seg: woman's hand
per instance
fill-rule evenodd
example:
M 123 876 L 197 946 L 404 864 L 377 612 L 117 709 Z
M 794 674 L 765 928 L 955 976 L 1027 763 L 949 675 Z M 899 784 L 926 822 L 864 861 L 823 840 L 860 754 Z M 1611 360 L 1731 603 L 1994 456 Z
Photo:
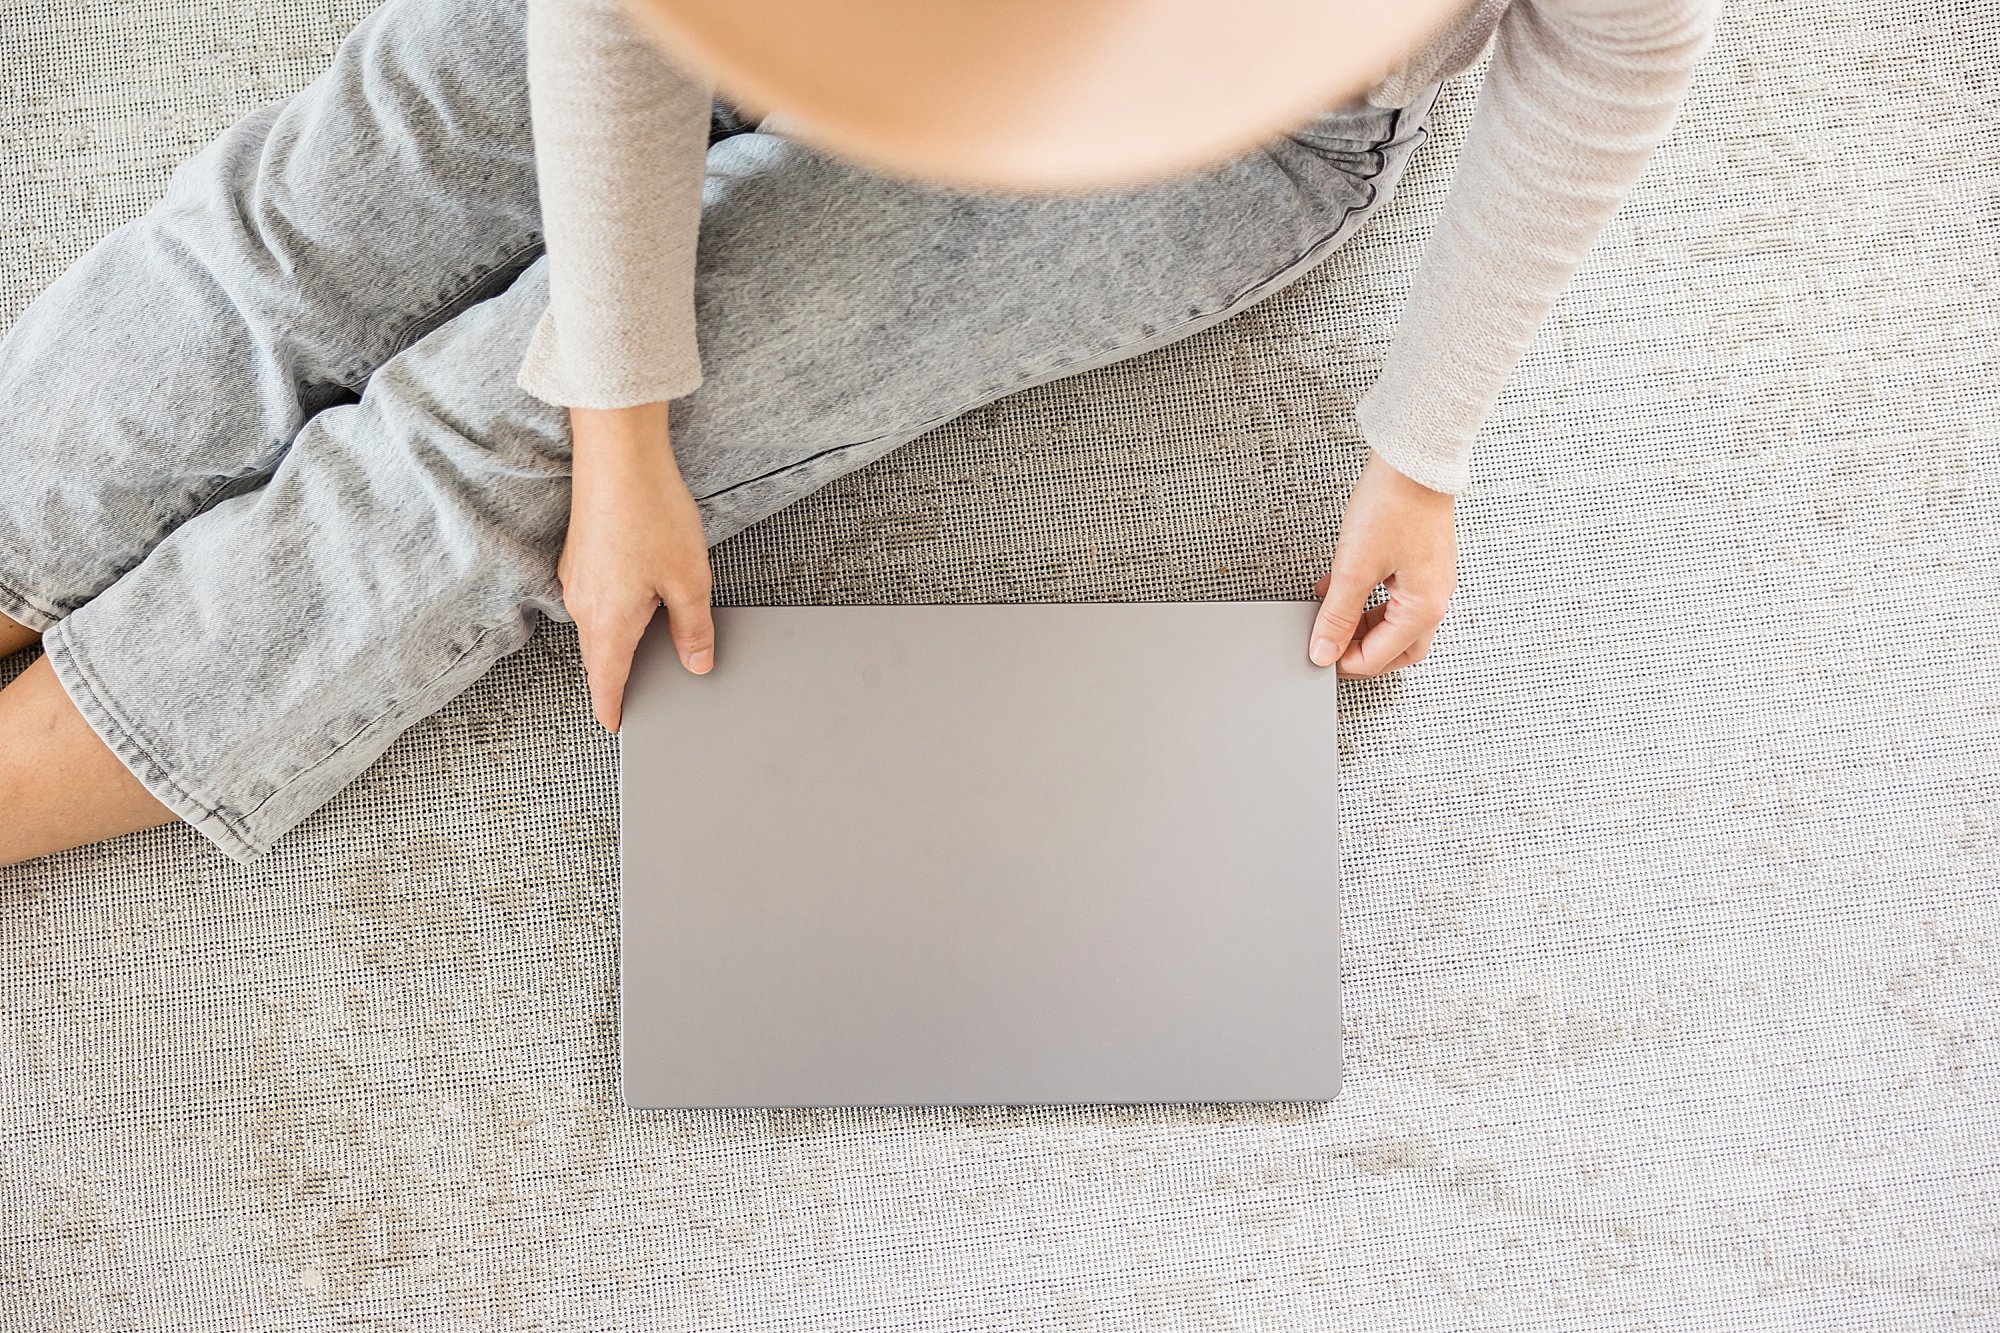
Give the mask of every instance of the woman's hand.
M 573 437 L 573 485 L 567 538 L 557 567 L 565 605 L 576 624 L 595 717 L 608 730 L 617 731 L 633 653 L 659 604 L 666 606 L 669 633 L 684 667 L 699 675 L 713 667 L 714 637 L 710 607 L 711 573 L 699 511 L 670 450 L 665 403 L 618 409 L 570 409 Z
M 1423 660 L 1457 585 L 1452 495 L 1425 487 L 1403 475 L 1371 450 L 1345 510 L 1331 570 L 1314 587 L 1323 602 L 1314 624 L 1309 654 L 1315 665 L 1336 664 L 1339 676 L 1370 677 Z M 1389 592 L 1389 601 L 1364 612 L 1363 607 L 1378 582 Z

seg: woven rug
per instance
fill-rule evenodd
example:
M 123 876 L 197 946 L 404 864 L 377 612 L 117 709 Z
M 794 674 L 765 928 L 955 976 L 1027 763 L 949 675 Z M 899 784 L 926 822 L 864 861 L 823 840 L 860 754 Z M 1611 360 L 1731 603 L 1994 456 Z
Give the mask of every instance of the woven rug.
M 1968 0 L 1740 0 L 1677 129 L 1544 330 L 1489 426 L 1462 510 L 1463 586 L 1431 661 L 1388 681 L 1343 685 L 1346 1090 L 1335 1104 L 669 1114 L 626 1111 L 614 1093 L 615 749 L 589 722 L 573 636 L 552 628 L 393 751 L 254 870 L 235 867 L 185 829 L 162 830 L 0 873 L 0 1328 L 11 1330 L 854 1330 L 1990 1330 L 2000 1327 L 2000 570 L 2000 254 L 1995 242 L 2000 18 Z M 978 411 L 743 534 L 716 552 L 722 601 L 736 603 L 1308 596 L 1362 455 L 1350 408 L 1375 371 L 1450 174 L 1477 78 L 1453 85 L 1395 203 L 1305 285 L 1192 342 Z M 138 0 L 91 6 L 0 0 L 0 318 L 9 318 L 91 240 L 156 197 L 168 170 L 231 119 L 309 79 L 366 1 Z

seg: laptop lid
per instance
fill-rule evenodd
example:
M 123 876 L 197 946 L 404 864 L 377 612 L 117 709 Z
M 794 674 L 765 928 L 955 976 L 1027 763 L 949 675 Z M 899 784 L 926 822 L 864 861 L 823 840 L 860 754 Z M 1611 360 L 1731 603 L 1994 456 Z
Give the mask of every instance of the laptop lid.
M 684 672 L 659 621 L 637 653 L 621 726 L 621 1056 L 624 1099 L 635 1108 L 1331 1100 L 1340 1088 L 1337 678 L 1306 659 L 1311 602 L 1205 602 L 717 608 L 717 665 L 703 678 Z

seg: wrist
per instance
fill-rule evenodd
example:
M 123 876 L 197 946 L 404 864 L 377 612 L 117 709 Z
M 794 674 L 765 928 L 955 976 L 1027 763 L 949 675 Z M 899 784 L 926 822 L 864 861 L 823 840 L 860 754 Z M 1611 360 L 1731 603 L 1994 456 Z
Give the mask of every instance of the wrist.
M 671 449 L 668 427 L 668 406 L 664 401 L 617 408 L 569 408 L 574 451 L 579 458 L 627 455 L 637 452 L 655 452 Z
M 1455 494 L 1429 485 L 1408 475 L 1371 445 L 1364 467 L 1364 475 L 1378 484 L 1397 493 L 1410 502 L 1436 508 L 1451 508 L 1455 501 Z

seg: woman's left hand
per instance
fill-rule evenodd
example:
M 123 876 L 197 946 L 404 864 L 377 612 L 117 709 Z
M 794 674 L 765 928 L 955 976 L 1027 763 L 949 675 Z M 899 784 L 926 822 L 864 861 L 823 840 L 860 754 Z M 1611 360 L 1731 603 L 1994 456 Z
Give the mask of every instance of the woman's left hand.
M 1345 508 L 1331 570 L 1314 586 L 1323 603 L 1313 625 L 1309 656 L 1316 666 L 1334 665 L 1342 677 L 1367 678 L 1423 660 L 1457 585 L 1453 496 L 1410 480 L 1372 450 Z M 1363 607 L 1379 582 L 1388 591 L 1389 601 L 1364 611 Z

